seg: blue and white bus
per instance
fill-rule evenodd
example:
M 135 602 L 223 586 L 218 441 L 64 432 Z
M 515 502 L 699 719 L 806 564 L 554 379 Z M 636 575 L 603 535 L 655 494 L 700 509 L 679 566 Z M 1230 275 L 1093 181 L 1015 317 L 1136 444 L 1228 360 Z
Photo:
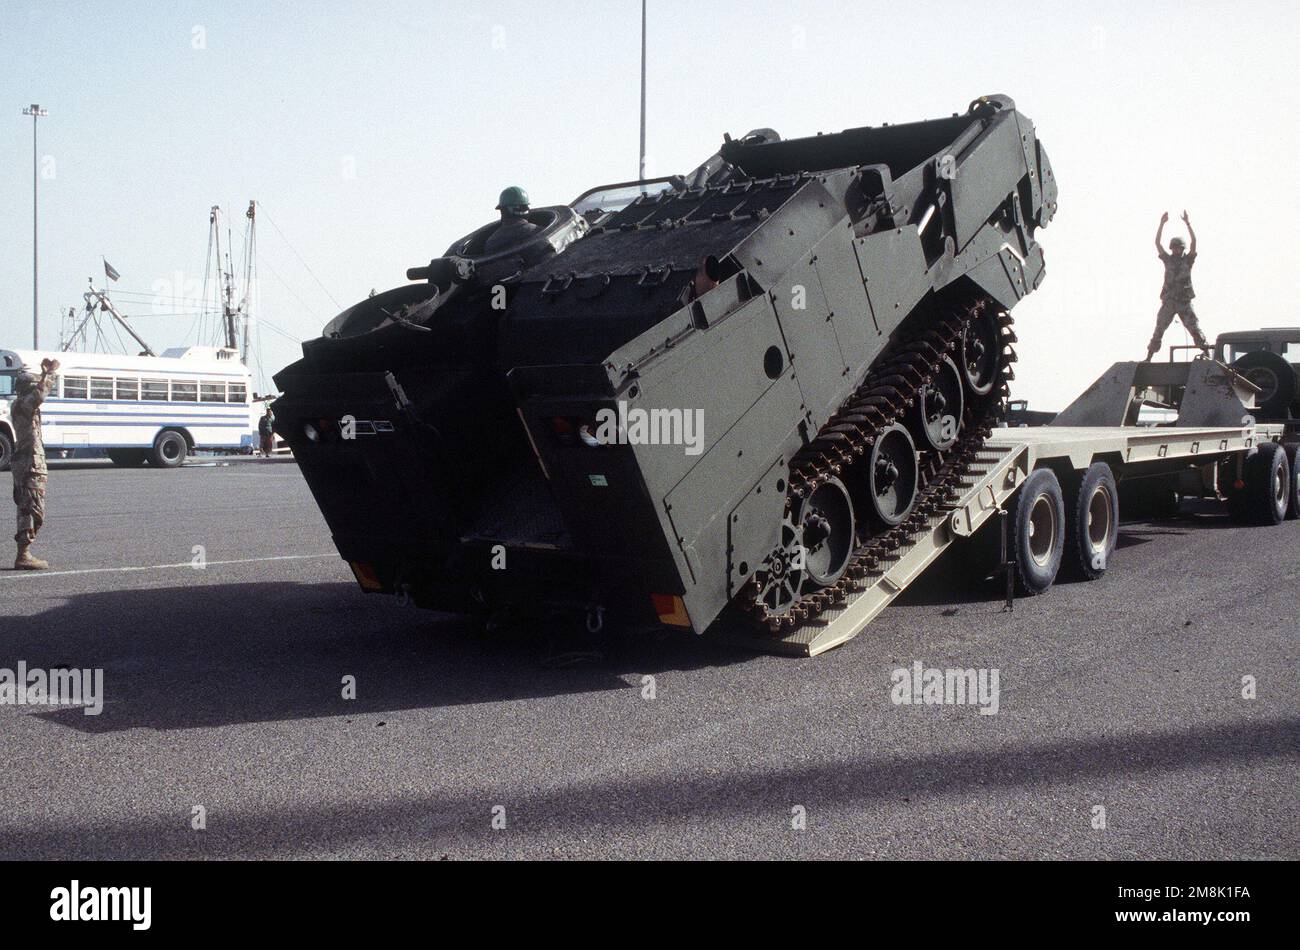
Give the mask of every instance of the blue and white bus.
M 8 469 L 14 434 L 10 411 L 17 374 L 24 369 L 39 374 L 42 360 L 49 358 L 60 361 L 57 381 L 42 409 L 43 435 L 47 449 L 104 449 L 115 464 L 126 466 L 151 465 L 167 468 L 179 467 L 194 450 L 252 450 L 260 408 L 250 401 L 250 374 L 233 349 L 207 347 L 169 349 L 157 357 L 85 353 L 0 350 L 0 470 Z

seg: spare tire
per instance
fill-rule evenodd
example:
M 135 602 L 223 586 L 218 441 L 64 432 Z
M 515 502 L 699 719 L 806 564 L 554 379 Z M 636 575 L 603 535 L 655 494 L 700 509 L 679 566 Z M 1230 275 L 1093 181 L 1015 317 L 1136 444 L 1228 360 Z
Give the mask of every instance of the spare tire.
M 1253 351 L 1245 354 L 1233 362 L 1232 367 L 1251 382 L 1260 387 L 1261 391 L 1257 397 L 1258 408 L 1255 413 L 1261 421 L 1267 419 L 1285 419 L 1289 417 L 1292 403 L 1296 400 L 1298 387 L 1295 369 L 1280 355 L 1266 351 Z

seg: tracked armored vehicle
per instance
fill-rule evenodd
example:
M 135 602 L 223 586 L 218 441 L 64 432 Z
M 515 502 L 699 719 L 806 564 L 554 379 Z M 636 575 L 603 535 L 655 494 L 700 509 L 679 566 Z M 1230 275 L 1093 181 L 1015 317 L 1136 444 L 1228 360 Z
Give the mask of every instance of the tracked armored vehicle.
M 408 276 L 414 281 L 344 310 L 275 380 L 284 395 L 274 406 L 278 430 L 290 445 L 343 555 L 365 591 L 398 594 L 428 608 L 490 615 L 585 611 L 588 625 L 658 623 L 704 631 L 721 618 L 775 634 L 811 622 L 883 574 L 913 533 L 957 498 L 1005 399 L 1013 359 L 1010 309 L 1044 279 L 1044 258 L 1035 234 L 1056 212 L 1057 186 L 1033 125 L 1007 97 L 991 96 L 948 118 L 785 140 L 765 129 L 731 141 L 690 175 L 593 189 L 570 204 L 531 210 L 532 233 L 518 246 L 486 252 L 496 223 L 478 229 Z

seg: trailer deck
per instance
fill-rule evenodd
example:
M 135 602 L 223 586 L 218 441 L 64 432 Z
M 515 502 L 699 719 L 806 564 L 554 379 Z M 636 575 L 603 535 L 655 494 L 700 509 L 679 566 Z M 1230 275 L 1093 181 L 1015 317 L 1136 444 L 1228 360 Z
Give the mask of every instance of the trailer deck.
M 891 563 L 841 607 L 829 609 L 800 627 L 774 635 L 740 621 L 720 620 L 716 638 L 762 652 L 813 657 L 853 639 L 958 539 L 970 536 L 1005 507 L 1035 469 L 1045 465 L 1082 472 L 1097 460 L 1110 463 L 1118 479 L 1131 478 L 1210 463 L 1228 455 L 1245 454 L 1264 441 L 1281 441 L 1286 428 L 1281 425 L 1252 425 L 1233 427 L 1047 427 L 998 429 L 986 440 L 963 478 L 961 497 L 931 517 L 890 559 Z

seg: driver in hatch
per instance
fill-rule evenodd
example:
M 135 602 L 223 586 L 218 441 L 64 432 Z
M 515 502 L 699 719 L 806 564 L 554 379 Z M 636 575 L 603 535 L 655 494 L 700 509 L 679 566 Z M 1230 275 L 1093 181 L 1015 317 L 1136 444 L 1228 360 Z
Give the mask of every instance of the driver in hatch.
M 537 231 L 539 227 L 527 219 L 530 208 L 528 195 L 522 187 L 512 186 L 502 191 L 497 208 L 501 213 L 501 222 L 484 243 L 484 254 L 489 255 L 505 251 L 525 242 L 531 234 Z

